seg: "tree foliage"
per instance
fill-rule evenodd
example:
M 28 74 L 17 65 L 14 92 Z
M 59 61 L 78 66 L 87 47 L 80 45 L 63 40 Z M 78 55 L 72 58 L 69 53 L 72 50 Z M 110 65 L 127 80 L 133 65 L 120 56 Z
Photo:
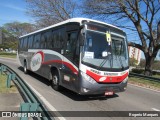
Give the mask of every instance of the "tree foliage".
M 3 25 L 1 29 L 2 31 L 2 39 L 3 43 L 0 46 L 0 48 L 6 49 L 11 48 L 15 50 L 17 49 L 18 43 L 18 37 L 19 37 L 26 34 L 31 32 L 35 30 L 35 28 L 36 30 L 35 25 L 27 23 L 13 22 L 11 23 L 7 23 Z
M 140 39 L 140 43 L 130 42 L 129 41 L 129 45 L 137 48 L 143 51 L 146 59 L 145 70 L 145 74 L 148 75 L 152 75 L 152 65 L 157 55 L 158 51 L 160 48 L 160 19 L 158 14 L 160 14 L 160 2 L 157 0 L 85 0 L 83 4 L 84 8 L 83 12 L 88 15 L 103 18 L 109 20 L 110 18 L 113 20 L 114 24 L 116 24 L 121 27 L 127 28 L 134 31 L 137 31 L 138 35 Z M 131 22 L 133 26 L 128 26 L 124 23 L 128 22 L 129 21 Z M 154 29 L 156 25 L 157 29 Z
M 18 37 L 24 35 L 33 31 L 37 28 L 36 27 L 34 24 L 26 23 L 17 22 L 13 22 L 11 23 L 7 23 L 3 25 L 3 28 L 11 34 L 15 36 L 16 37 Z
M 135 66 L 133 67 L 137 66 L 138 61 L 136 59 L 132 58 L 130 58 L 129 61 L 130 66 Z
M 3 42 L 4 43 L 0 44 L 0 48 L 6 49 L 11 48 L 15 50 L 17 49 L 18 41 L 17 42 L 17 37 L 16 37 L 5 29 L 4 28 L 0 28 L 2 29 L 2 38 Z
M 44 27 L 60 22 L 73 17 L 74 15 L 76 3 L 75 4 L 74 0 L 26 0 L 26 1 L 28 4 L 28 13 L 37 19 L 37 23 L 38 23 L 40 27 Z

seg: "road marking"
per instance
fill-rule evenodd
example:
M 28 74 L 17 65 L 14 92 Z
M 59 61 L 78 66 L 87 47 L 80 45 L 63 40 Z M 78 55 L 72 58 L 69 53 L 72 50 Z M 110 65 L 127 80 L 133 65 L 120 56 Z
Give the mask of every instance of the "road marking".
M 12 60 L 16 61 L 17 58 L 10 58 L 4 57 L 0 57 L 0 58 L 5 59 Z
M 137 85 L 129 83 L 128 84 L 130 85 L 142 88 L 156 92 L 159 92 L 160 94 L 160 91 L 148 88 Z
M 0 62 L 1 61 L 7 62 L 5 61 L 10 59 L 7 59 L 5 60 L 0 58 Z M 18 63 L 16 61 L 12 61 L 12 63 Z M 11 58 L 11 60 L 12 60 L 12 59 Z
M 8 59 L 0 57 L 0 60 L 11 60 L 16 61 L 16 59 Z
M 159 109 L 153 108 L 151 109 L 155 111 L 160 111 Z
M 40 99 L 47 107 L 50 111 L 57 111 L 44 97 L 36 90 L 28 83 L 25 81 L 26 83 L 32 90 Z M 57 112 L 53 113 L 57 116 L 61 116 L 59 117 L 55 117 L 58 118 L 60 120 L 67 120 L 59 113 Z

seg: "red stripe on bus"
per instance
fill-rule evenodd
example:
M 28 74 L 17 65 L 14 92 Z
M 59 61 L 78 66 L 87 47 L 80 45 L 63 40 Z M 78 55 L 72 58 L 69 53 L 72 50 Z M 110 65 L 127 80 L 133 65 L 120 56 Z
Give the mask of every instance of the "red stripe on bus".
M 61 60 L 51 60 L 49 61 L 44 62 L 41 64 L 46 64 L 57 63 L 66 65 L 67 67 L 71 69 L 74 74 L 78 74 L 78 71 L 73 67 L 74 66 L 69 63 Z
M 35 54 L 40 53 L 42 57 L 42 63 L 44 60 L 44 53 L 41 51 L 39 51 Z
M 98 82 L 105 83 L 117 83 L 121 82 L 128 76 L 128 72 L 121 76 L 102 76 L 94 73 L 88 70 L 86 72 L 87 76 L 88 75 Z M 103 79 L 101 82 L 101 77 Z

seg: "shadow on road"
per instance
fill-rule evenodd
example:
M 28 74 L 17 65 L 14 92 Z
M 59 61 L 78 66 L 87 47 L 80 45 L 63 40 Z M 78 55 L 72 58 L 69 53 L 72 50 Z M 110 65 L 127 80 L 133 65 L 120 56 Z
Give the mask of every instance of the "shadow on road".
M 72 99 L 72 100 L 79 101 L 84 101 L 97 100 L 101 101 L 111 99 L 118 97 L 120 97 L 116 94 L 115 94 L 112 96 L 97 95 L 80 95 L 65 88 L 63 88 L 60 92 L 59 90 L 60 93 Z
M 52 85 L 51 84 L 49 80 L 33 72 L 29 71 L 28 70 L 28 74 L 32 77 L 41 82 L 48 86 Z M 18 67 L 19 70 L 23 71 L 23 67 Z
M 60 93 L 75 101 L 86 101 L 97 100 L 101 101 L 111 99 L 118 97 L 120 97 L 116 94 L 115 94 L 112 96 L 97 95 L 80 95 L 72 91 L 62 87 L 62 89 L 58 92 Z M 51 82 L 45 78 L 37 74 L 30 71 L 29 72 L 28 74 L 32 77 L 48 86 L 51 86 Z M 18 67 L 19 70 L 23 71 L 23 67 Z

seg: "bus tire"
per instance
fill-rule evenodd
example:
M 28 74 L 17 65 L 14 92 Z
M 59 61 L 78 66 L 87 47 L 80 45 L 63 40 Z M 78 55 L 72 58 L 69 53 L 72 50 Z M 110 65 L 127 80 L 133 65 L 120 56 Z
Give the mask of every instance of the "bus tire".
M 27 74 L 28 72 L 27 66 L 27 62 L 25 60 L 24 63 L 24 73 Z
M 54 90 L 59 91 L 60 89 L 60 87 L 59 83 L 60 79 L 59 76 L 58 71 L 54 71 L 52 74 L 52 76 L 51 85 Z

